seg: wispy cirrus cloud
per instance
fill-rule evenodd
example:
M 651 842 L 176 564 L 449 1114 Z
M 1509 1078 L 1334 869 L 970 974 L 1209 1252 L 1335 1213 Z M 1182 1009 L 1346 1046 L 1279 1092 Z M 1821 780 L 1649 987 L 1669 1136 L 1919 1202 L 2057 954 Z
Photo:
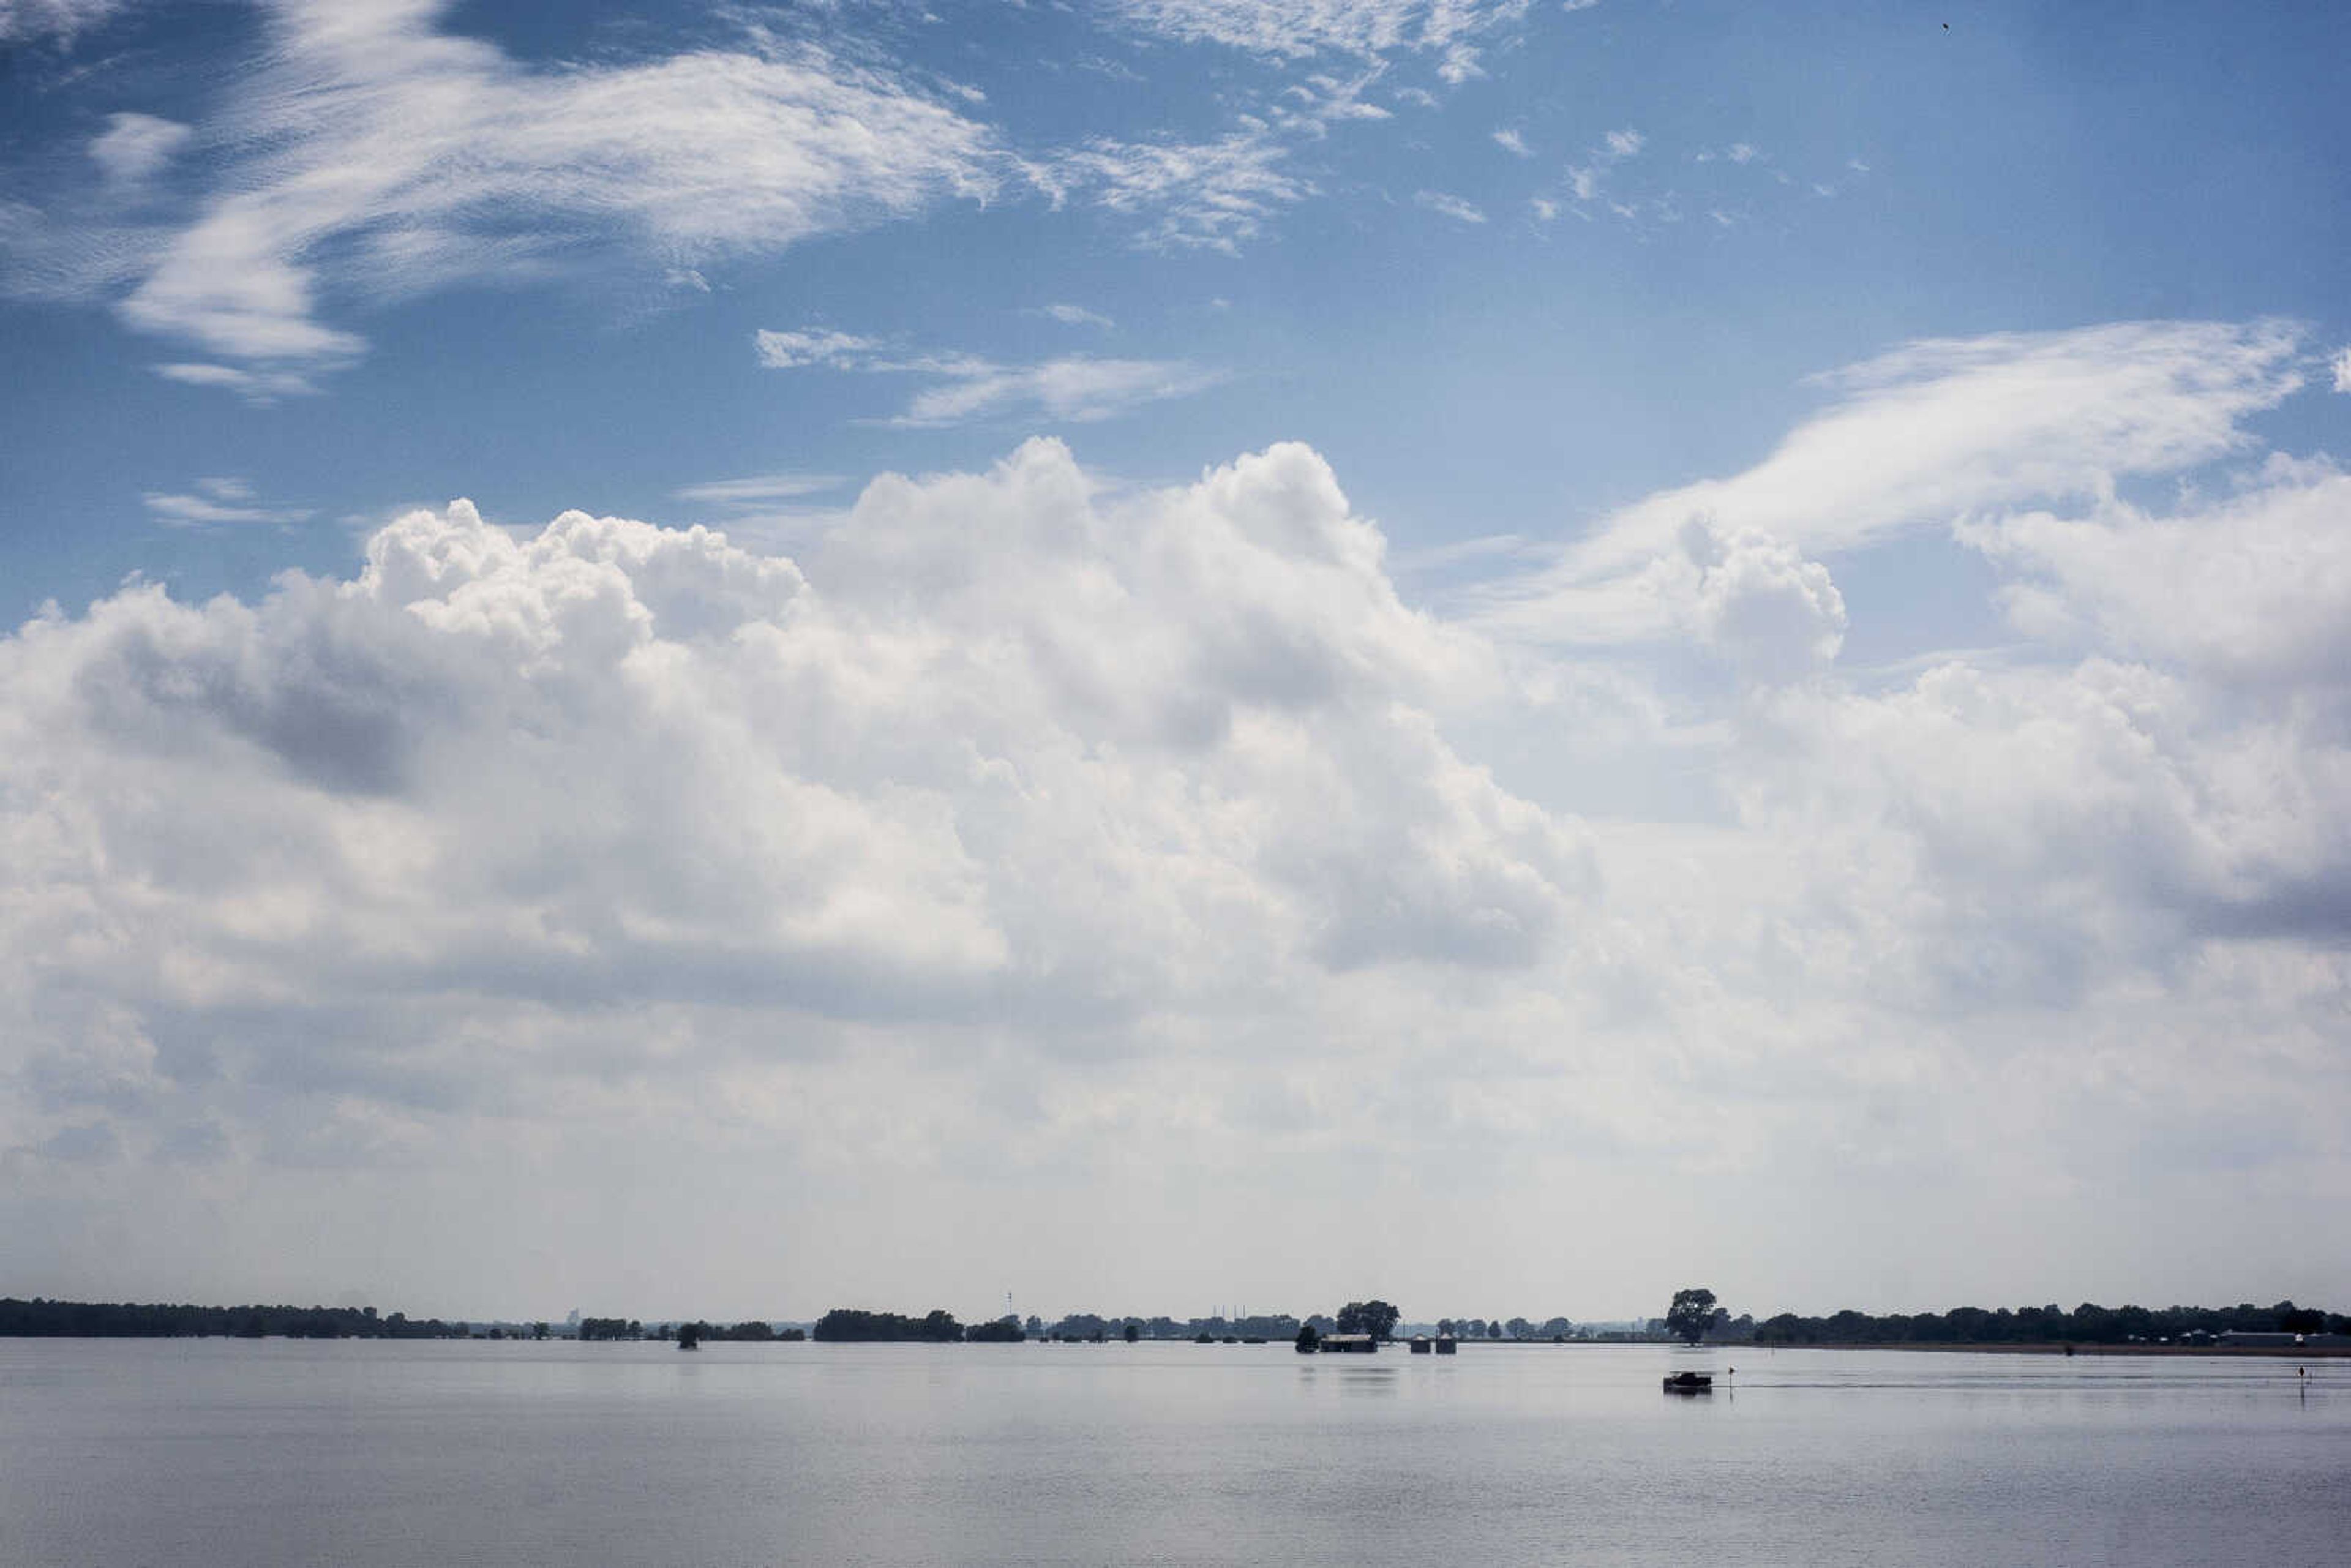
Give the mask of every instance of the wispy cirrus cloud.
M 882 346 L 878 340 L 822 329 L 794 330 L 760 329 L 754 336 L 755 351 L 765 368 L 782 370 L 825 364 L 842 369 L 869 368 L 872 355 Z
M 763 329 L 755 335 L 754 349 L 764 367 L 778 370 L 816 370 L 920 377 L 931 383 L 917 391 L 892 423 L 907 426 L 932 426 L 1022 413 L 1081 423 L 1109 418 L 1150 402 L 1190 395 L 1226 380 L 1223 372 L 1180 361 L 1063 356 L 1030 363 L 1008 363 L 973 354 L 893 351 L 883 340 L 825 329 L 784 331 Z
M 1740 474 L 1657 493 L 1605 518 L 1587 535 L 1562 547 L 1551 566 L 1493 585 L 1479 597 L 1481 621 L 1541 640 L 1592 643 L 1656 637 L 1687 618 L 1687 595 L 1719 540 L 1782 541 L 1808 556 L 1853 549 L 1911 529 L 1948 528 L 1970 515 L 2053 498 L 2111 495 L 2121 476 L 2174 474 L 2248 448 L 2244 421 L 2298 391 L 2306 370 L 2300 330 L 2288 323 L 2124 322 L 2076 330 L 1919 341 L 1820 379 L 1842 401 L 1793 430 L 1767 459 Z
M 329 304 L 391 299 L 459 285 L 558 275 L 596 253 L 639 254 L 656 269 L 783 249 L 809 238 L 910 215 L 941 201 L 992 193 L 1008 169 L 990 130 L 904 78 L 752 28 L 738 47 L 695 49 L 633 63 L 527 67 L 491 45 L 443 31 L 444 3 L 354 5 L 334 0 L 277 0 L 266 7 L 269 53 L 204 133 L 229 152 L 208 174 L 191 222 L 132 237 L 119 314 L 134 329 L 197 344 L 220 364 L 166 370 L 176 380 L 284 396 L 298 378 L 348 363 L 366 349 L 362 333 L 331 317 Z M 186 140 L 185 130 L 146 116 L 121 116 L 90 150 L 114 178 L 152 172 Z
M 163 362 L 152 367 L 161 377 L 184 385 L 228 391 L 256 405 L 266 406 L 285 398 L 315 395 L 319 390 L 309 373 L 279 368 L 253 369 L 205 361 Z
M 1583 163 L 1572 165 L 1566 171 L 1564 193 L 1572 202 L 1583 205 L 1601 200 L 1607 186 L 1609 172 L 1614 166 L 1639 155 L 1647 143 L 1647 137 L 1637 129 L 1627 127 L 1606 131 L 1601 142 L 1591 149 Z
M 1308 181 L 1285 169 L 1293 150 L 1289 141 L 1261 124 L 1207 142 L 1131 141 L 1102 137 L 1050 159 L 1036 171 L 1057 202 L 1080 193 L 1106 210 L 1142 220 L 1135 242 L 1146 248 L 1176 251 L 1204 249 L 1233 254 L 1257 236 L 1278 211 L 1304 200 L 1314 189 Z
M 1415 203 L 1425 208 L 1468 225 L 1482 225 L 1488 222 L 1487 214 L 1476 204 L 1461 197 L 1442 192 L 1424 190 L 1416 193 Z
M 1138 29 L 1181 41 L 1214 43 L 1274 57 L 1297 58 L 1331 52 L 1369 57 L 1394 51 L 1443 51 L 1459 47 L 1464 39 L 1523 18 L 1529 0 L 1112 0 L 1111 12 Z
M 946 383 L 919 392 L 895 423 L 911 425 L 949 424 L 981 417 L 1032 412 L 1055 419 L 1086 423 L 1116 416 L 1148 403 L 1191 395 L 1223 382 L 1224 373 L 1182 361 L 1070 356 L 1027 365 L 973 365 L 956 371 Z
M 123 0 L 7 0 L 0 5 L 0 46 L 23 43 L 54 42 L 69 46 L 78 35 L 101 24 L 123 8 Z
M 177 528 L 229 525 L 288 525 L 305 521 L 314 515 L 312 509 L 267 507 L 257 504 L 255 490 L 248 481 L 237 477 L 217 476 L 196 479 L 190 493 L 146 492 L 141 500 L 157 519 Z
M 1050 152 L 1025 166 L 1029 177 L 1059 204 L 1076 200 L 1144 221 L 1134 239 L 1143 248 L 1169 251 L 1206 249 L 1235 256 L 1282 210 L 1319 193 L 1311 180 L 1292 167 L 1302 150 L 1324 141 L 1341 125 L 1391 119 L 1391 111 L 1366 96 L 1384 79 L 1385 65 L 1375 61 L 1350 76 L 1313 70 L 1290 78 L 1280 91 L 1238 119 L 1238 129 L 1208 140 L 1092 138 L 1075 147 Z
M 1116 325 L 1111 318 L 1098 311 L 1071 303 L 1055 303 L 1038 308 L 1035 313 L 1066 326 L 1084 326 L 1108 330 Z
M 673 493 L 679 498 L 727 506 L 755 506 L 794 499 L 838 489 L 847 482 L 841 476 L 789 472 L 750 476 L 723 480 L 703 482 L 681 487 Z
M 302 394 L 365 355 L 368 308 L 454 287 L 539 284 L 631 267 L 681 289 L 710 291 L 709 266 L 915 215 L 944 202 L 1026 193 L 1134 220 L 1140 247 L 1237 253 L 1283 210 L 1316 193 L 1297 156 L 1340 124 L 1389 116 L 1366 96 L 1386 68 L 1301 73 L 1220 136 L 1136 139 L 1107 133 L 1018 152 L 977 114 L 978 96 L 844 42 L 832 48 L 744 21 L 733 43 L 630 60 L 534 64 L 446 27 L 450 0 L 356 5 L 328 0 L 261 0 L 267 47 L 195 124 L 125 111 L 87 146 L 103 181 L 0 204 L 0 243 L 14 265 L 0 286 L 23 296 L 110 302 L 126 326 L 197 349 L 156 368 L 169 378 L 265 402 Z M 1386 37 L 1384 22 L 1336 19 L 1307 27 L 1316 38 Z M 1455 39 L 1469 22 L 1437 5 L 1411 37 Z

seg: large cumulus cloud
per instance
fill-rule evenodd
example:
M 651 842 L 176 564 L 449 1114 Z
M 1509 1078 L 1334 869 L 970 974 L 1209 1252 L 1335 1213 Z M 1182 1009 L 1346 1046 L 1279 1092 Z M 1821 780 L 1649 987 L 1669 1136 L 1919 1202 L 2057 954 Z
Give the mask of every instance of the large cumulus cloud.
M 1380 536 L 1311 450 L 1280 445 L 1159 490 L 1107 486 L 1055 442 L 1030 442 L 986 472 L 881 479 L 795 560 L 697 530 L 569 512 L 541 527 L 497 527 L 463 502 L 390 522 L 345 580 L 286 576 L 265 596 L 188 603 L 139 583 L 0 641 L 0 1134 L 8 1219 L 37 1265 L 85 1277 L 110 1250 L 190 1279 L 452 1278 L 442 1252 L 519 1291 L 543 1245 L 580 1290 L 696 1282 L 737 1312 L 831 1305 L 792 1291 L 962 1291 L 984 1306 L 1008 1255 L 1071 1296 L 1187 1290 L 1186 1257 L 1230 1258 L 1274 1288 L 1362 1269 L 1425 1291 L 1464 1270 L 1570 1305 L 1565 1228 L 1619 1281 L 1679 1266 L 1660 1230 L 1705 1238 L 1747 1292 L 1835 1286 L 1893 1306 L 1988 1291 L 2325 1293 L 2343 1287 L 2266 1217 L 2284 1195 L 2340 1183 L 2351 795 L 2344 669 L 2346 480 L 2325 459 L 2261 457 L 2240 421 L 2278 388 L 2181 371 L 2182 342 L 2236 343 L 2257 369 L 2279 355 L 2265 331 L 2138 329 L 1949 346 L 1794 434 L 1765 469 L 1997 385 L 2040 407 L 2048 378 L 2111 396 L 2068 461 L 2039 423 L 1973 468 L 1937 446 L 1926 491 L 1885 470 L 1910 520 L 1994 572 L 2011 641 L 1892 667 L 1850 668 L 1839 544 L 1896 527 L 1760 513 L 1786 476 L 1713 482 L 1723 512 L 1629 544 L 1688 496 L 1652 498 L 1599 530 L 1622 560 L 1513 636 L 1510 616 L 1446 620 L 1398 595 Z M 1383 1227 L 1300 1237 L 1268 1198 L 1379 1204 Z M 2158 510 L 2119 498 L 2190 449 L 2222 462 Z M 773 1226 L 790 1239 L 789 1265 L 706 1244 Z M 627 1247 L 580 1229 L 582 1200 Z M 2193 438 L 2109 440 L 2156 423 Z
M 403 517 L 376 533 L 350 581 L 287 577 L 261 602 L 178 603 L 156 587 L 129 588 L 79 616 L 45 615 L 5 644 L 10 951 L 15 1032 L 112 1083 L 153 1056 L 141 1040 L 163 1019 L 214 1085 L 150 1086 L 196 1103 L 259 1082 L 439 1102 L 495 1092 L 516 1064 L 451 1020 L 532 1008 L 723 1003 L 776 1012 L 765 1051 L 805 1051 L 792 1019 L 1132 1020 L 1386 961 L 1528 966 L 1571 934 L 1594 877 L 1583 832 L 1512 797 L 1452 751 L 1430 714 L 1498 681 L 1489 652 L 1402 606 L 1383 575 L 1380 542 L 1310 451 L 1276 447 L 1176 491 L 1105 499 L 1058 444 L 1036 442 L 985 475 L 877 482 L 810 567 L 747 552 L 716 534 L 569 513 L 526 538 L 486 523 L 468 503 Z M 12 1144 L 37 1147 L 91 1097 L 37 1088 L 10 1105 Z M 353 1017 L 307 1047 L 256 1045 L 256 1015 Z

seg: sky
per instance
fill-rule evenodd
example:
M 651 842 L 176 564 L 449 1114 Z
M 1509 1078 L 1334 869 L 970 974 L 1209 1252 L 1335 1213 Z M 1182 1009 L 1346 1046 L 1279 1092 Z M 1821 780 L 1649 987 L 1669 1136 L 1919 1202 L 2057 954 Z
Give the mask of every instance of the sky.
M 1415 1317 L 1646 1315 L 1698 1283 L 1735 1312 L 2351 1300 L 2332 1203 L 2351 1179 L 2351 14 L 2334 5 L 1718 4 L 1687 0 L 1135 0 L 530 6 L 426 0 L 0 0 L 0 1292 L 89 1299 L 319 1301 L 448 1315 L 812 1316 L 826 1309 L 1310 1312 L 1376 1294 Z

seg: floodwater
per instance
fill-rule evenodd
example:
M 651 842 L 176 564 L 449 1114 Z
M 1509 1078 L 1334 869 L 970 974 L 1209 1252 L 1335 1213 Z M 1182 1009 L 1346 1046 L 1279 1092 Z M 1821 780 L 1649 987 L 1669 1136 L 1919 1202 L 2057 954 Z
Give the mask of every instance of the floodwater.
M 2198 1563 L 2325 1564 L 2351 1560 L 2351 1362 L 2253 1360 L 1466 1344 L 1458 1356 L 1301 1357 L 1287 1346 L 876 1346 L 466 1343 L 0 1340 L 0 1563 L 52 1565 L 776 1564 Z M 1666 1396 L 1660 1375 L 1687 1367 L 1719 1375 L 1712 1396 Z

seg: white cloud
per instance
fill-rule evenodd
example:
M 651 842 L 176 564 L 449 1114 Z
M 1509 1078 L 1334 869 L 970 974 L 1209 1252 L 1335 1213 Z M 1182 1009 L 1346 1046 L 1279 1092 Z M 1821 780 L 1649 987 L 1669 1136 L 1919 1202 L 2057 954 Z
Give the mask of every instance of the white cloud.
M 1071 355 L 1029 365 L 1008 366 L 976 363 L 959 370 L 946 383 L 919 391 L 896 423 L 911 425 L 949 424 L 980 417 L 1040 414 L 1051 419 L 1083 423 L 1113 417 L 1151 402 L 1191 395 L 1223 381 L 1222 373 L 1179 361 L 1104 359 Z
M 1096 135 L 1077 147 L 1053 151 L 1024 166 L 1026 175 L 1060 204 L 1075 198 L 1115 213 L 1147 219 L 1135 242 L 1145 248 L 1166 251 L 1210 249 L 1236 256 L 1278 212 L 1318 193 L 1310 180 L 1290 170 L 1300 150 L 1327 139 L 1335 125 L 1390 118 L 1390 111 L 1364 97 L 1383 77 L 1384 67 L 1374 62 L 1349 78 L 1316 71 L 1291 79 L 1261 112 L 1240 115 L 1238 129 L 1210 141 L 1188 141 L 1165 137 L 1142 142 Z
M 1484 78 L 1487 74 L 1479 62 L 1482 51 L 1477 47 L 1464 42 L 1457 42 L 1447 46 L 1437 69 L 1438 78 L 1451 86 L 1458 87 L 1470 80 Z
M 695 484 L 679 488 L 674 493 L 679 499 L 696 500 L 728 506 L 751 505 L 793 499 L 837 489 L 846 483 L 840 476 L 799 473 L 775 473 Z
M 319 389 L 307 374 L 287 370 L 257 370 L 204 362 L 160 363 L 152 367 L 158 375 L 183 384 L 231 391 L 255 404 L 266 406 L 284 398 L 314 395 Z
M 1754 468 L 1629 506 L 1566 557 L 1655 599 L 1644 632 L 1728 663 L 1734 683 L 1546 654 L 1557 622 L 1446 620 L 1396 592 L 1384 541 L 1311 451 L 1283 445 L 1163 490 L 1113 489 L 1044 441 L 985 472 L 878 479 L 797 562 L 696 530 L 569 514 L 528 537 L 455 504 L 380 529 L 352 575 L 188 604 L 141 584 L 0 639 L 0 1215 L 41 1267 L 95 1257 L 78 1218 L 107 1200 L 113 1252 L 298 1281 L 384 1261 L 458 1291 L 552 1289 L 485 1239 L 521 1222 L 514 1153 L 604 1228 L 643 1199 L 661 1277 L 631 1285 L 636 1246 L 572 1249 L 583 1291 L 777 1292 L 802 1289 L 716 1245 L 683 1196 L 749 1189 L 745 1213 L 792 1238 L 791 1278 L 981 1299 L 1001 1280 L 1000 1213 L 1089 1244 L 1030 1249 L 1053 1290 L 1155 1298 L 1179 1268 L 1084 1223 L 1103 1200 L 1155 1219 L 1182 1211 L 1320 1276 L 1351 1259 L 1265 1215 L 1264 1191 L 1338 1195 L 1395 1167 L 1402 1212 L 1502 1252 L 1520 1234 L 1477 1203 L 1507 1170 L 1546 1235 L 1572 1213 L 1635 1251 L 1659 1194 L 1690 1206 L 1687 1245 L 1733 1259 L 1754 1299 L 1879 1291 L 1890 1265 L 1922 1305 L 2040 1287 L 2202 1296 L 2307 1249 L 2293 1194 L 2341 1187 L 2351 1086 L 2337 1041 L 2351 977 L 2351 483 L 2328 461 L 2261 456 L 2244 429 L 2310 362 L 2283 328 L 2143 323 L 1912 346 L 1832 380 L 1842 399 Z M 2028 645 L 1862 686 L 1838 678 L 1839 637 L 1883 576 L 1827 571 L 1841 545 L 1953 523 L 1990 574 L 2034 598 Z M 2220 457 L 2247 465 L 2222 498 L 2139 507 L 2113 483 Z M 1554 603 L 1558 566 L 1508 540 L 1489 558 L 1536 580 L 1494 603 Z M 716 506 L 794 491 L 787 474 L 695 486 Z M 1667 816 L 1639 786 L 1696 776 L 1703 805 Z M 1806 1249 L 1822 1203 L 1872 1247 Z M 1572 808 L 1614 778 L 1629 806 L 1585 823 Z M 1403 1268 L 1399 1295 L 1443 1289 L 1445 1260 Z M 877 1262 L 869 1237 L 893 1215 L 909 1246 Z M 254 498 L 220 480 L 190 493 L 225 508 Z
M 2330 361 L 2334 390 L 2337 392 L 2351 392 L 2351 344 L 2337 350 Z
M 987 130 L 890 76 L 756 34 L 745 52 L 695 51 L 635 64 L 525 68 L 489 45 L 436 31 L 443 5 L 281 0 L 270 8 L 271 61 L 206 134 L 236 152 L 217 173 L 193 223 L 155 244 L 120 312 L 134 328 L 192 340 L 216 356 L 287 373 L 347 361 L 365 347 L 359 333 L 320 319 L 325 293 L 385 299 L 463 283 L 549 273 L 601 246 L 649 250 L 669 267 L 781 249 L 804 239 L 910 214 L 947 198 L 985 195 L 997 186 L 998 154 Z
M 1726 152 L 1726 156 L 1734 163 L 1743 165 L 1761 156 L 1760 151 L 1750 143 L 1739 142 L 1731 145 Z
M 1561 210 L 1557 203 L 1546 198 L 1538 196 L 1528 199 L 1530 209 L 1537 221 L 1547 224 L 1555 221 Z
M 1134 26 L 1180 41 L 1214 43 L 1274 57 L 1296 58 L 1322 53 L 1342 53 L 1366 56 L 1399 51 L 1443 50 L 1458 46 L 1463 37 L 1523 18 L 1529 0 L 1113 0 L 1113 9 Z
M 876 340 L 825 329 L 812 329 L 788 331 L 762 329 L 755 334 L 755 347 L 760 364 L 768 369 L 787 369 L 823 364 L 837 368 L 857 368 L 881 346 Z
M 1574 202 L 1587 204 L 1600 200 L 1606 189 L 1612 166 L 1638 155 L 1647 142 L 1644 134 L 1634 128 L 1626 128 L 1605 132 L 1602 144 L 1590 150 L 1590 162 L 1567 167 L 1565 193 Z M 1619 216 L 1630 219 L 1638 216 L 1638 209 L 1612 200 L 1608 204 Z
M 1730 534 L 1752 528 L 1811 555 L 1854 548 L 1910 528 L 1947 528 L 1968 514 L 2049 498 L 2109 495 L 2120 476 L 2173 474 L 2246 448 L 2242 420 L 2274 405 L 2299 387 L 2297 331 L 2284 325 L 2152 322 L 1914 344 L 1822 381 L 1845 400 L 1792 433 L 1766 460 L 1742 474 L 1657 494 L 1619 512 L 1563 550 L 1550 570 L 1497 587 L 1486 610 L 1521 632 L 1579 642 L 1653 636 L 1673 623 L 1672 601 L 1656 575 L 1692 516 L 1708 516 Z
M 193 134 L 189 126 L 146 114 L 120 112 L 110 115 L 109 129 L 92 141 L 89 152 L 110 183 L 126 185 L 146 181 L 172 160 Z
M 1534 154 L 1520 133 L 1514 129 L 1505 128 L 1497 130 L 1491 133 L 1491 138 L 1499 147 L 1521 158 L 1531 158 Z
M 1600 4 L 1602 0 L 1562 0 L 1561 9 L 1563 13 L 1572 14 L 1593 8 Z
M 1827 570 L 1782 542 L 1753 529 L 1725 537 L 1704 520 L 1695 520 L 1684 528 L 1683 548 L 1698 572 L 1693 608 L 1693 626 L 1700 642 L 1715 649 L 1748 677 L 1770 685 L 1784 684 L 1816 673 L 1835 658 L 1846 626 L 1845 606 Z
M 1286 143 L 1261 129 L 1238 131 L 1213 142 L 1128 142 L 1102 137 L 1053 158 L 1039 173 L 1058 198 L 1081 192 L 1109 211 L 1149 219 L 1136 239 L 1146 247 L 1165 250 L 1207 249 L 1233 253 L 1258 235 L 1274 213 L 1311 194 L 1310 183 L 1282 170 L 1290 152 Z
M 893 423 L 912 426 L 948 424 L 983 417 L 1022 414 L 1083 423 L 1112 417 L 1152 402 L 1189 395 L 1220 382 L 1222 373 L 1179 361 L 1064 356 L 1029 364 L 1007 364 L 972 354 L 891 353 L 878 340 L 830 331 L 759 331 L 755 340 L 762 364 L 773 369 L 821 368 L 866 373 L 919 375 L 937 383 L 920 390 Z
M 1066 303 L 1057 303 L 1040 308 L 1040 313 L 1063 325 L 1075 326 L 1087 326 L 1107 330 L 1114 328 L 1114 322 L 1107 316 L 1081 306 Z
M 0 972 L 7 1063 L 88 1059 L 77 1009 L 103 992 L 128 1036 L 214 1052 L 214 1072 L 173 1084 L 155 1075 L 151 1047 L 124 1048 L 141 1091 L 120 1113 L 126 1145 L 148 1151 L 169 1124 L 211 1118 L 242 1157 L 263 1160 L 329 1107 L 412 1123 L 467 1103 L 495 1115 L 524 1082 L 593 1101 L 600 1080 L 658 1081 L 680 1049 L 717 1068 L 751 1017 L 777 1071 L 864 1019 L 1092 1032 L 1218 993 L 1278 998 L 1295 978 L 1402 963 L 1524 967 L 1570 934 L 1591 876 L 1581 831 L 1513 800 L 1445 745 L 1426 707 L 1492 681 L 1479 649 L 1404 608 L 1381 572 L 1381 545 L 1311 452 L 1282 447 L 1207 475 L 1197 486 L 1105 502 L 1059 445 L 1032 442 L 990 474 L 877 481 L 802 571 L 710 534 L 569 513 L 531 538 L 485 524 L 468 504 L 401 517 L 369 541 L 364 572 L 341 583 L 288 577 L 262 602 L 183 604 L 143 586 L 0 641 L 0 837 L 11 846 Z M 78 1091 L 31 1092 L 17 1076 L 0 1102 L 0 1146 L 34 1147 L 88 1108 Z M 609 1033 L 604 1023 L 652 1006 L 674 1024 Z M 343 1025 L 308 1040 L 303 1019 L 350 1008 Z M 207 800 L 202 834 L 186 837 L 183 801 Z
M 1488 221 L 1485 213 L 1475 204 L 1462 198 L 1444 193 L 1424 190 L 1416 193 L 1415 200 L 1417 204 L 1465 224 L 1482 225 Z
M 2351 626 L 2338 612 L 2351 599 L 2351 479 L 2330 464 L 2273 460 L 2242 492 L 2217 502 L 2191 504 L 2167 517 L 2116 500 L 2102 501 L 2079 517 L 2038 510 L 1970 520 L 1958 536 L 2013 574 L 2011 587 L 2022 591 L 2021 630 L 2077 645 L 2084 643 L 2191 674 L 2201 683 L 2235 692 L 2242 702 L 2266 702 L 2281 693 L 2351 685 Z
M 177 527 L 200 527 L 214 525 L 288 525 L 308 520 L 314 513 L 309 509 L 254 506 L 255 493 L 249 483 L 235 477 L 210 477 L 196 480 L 193 493 L 145 492 L 143 504 L 160 521 Z
M 122 8 L 122 0 L 8 0 L 0 6 L 0 45 L 51 41 L 69 46 L 78 34 L 100 25 Z

